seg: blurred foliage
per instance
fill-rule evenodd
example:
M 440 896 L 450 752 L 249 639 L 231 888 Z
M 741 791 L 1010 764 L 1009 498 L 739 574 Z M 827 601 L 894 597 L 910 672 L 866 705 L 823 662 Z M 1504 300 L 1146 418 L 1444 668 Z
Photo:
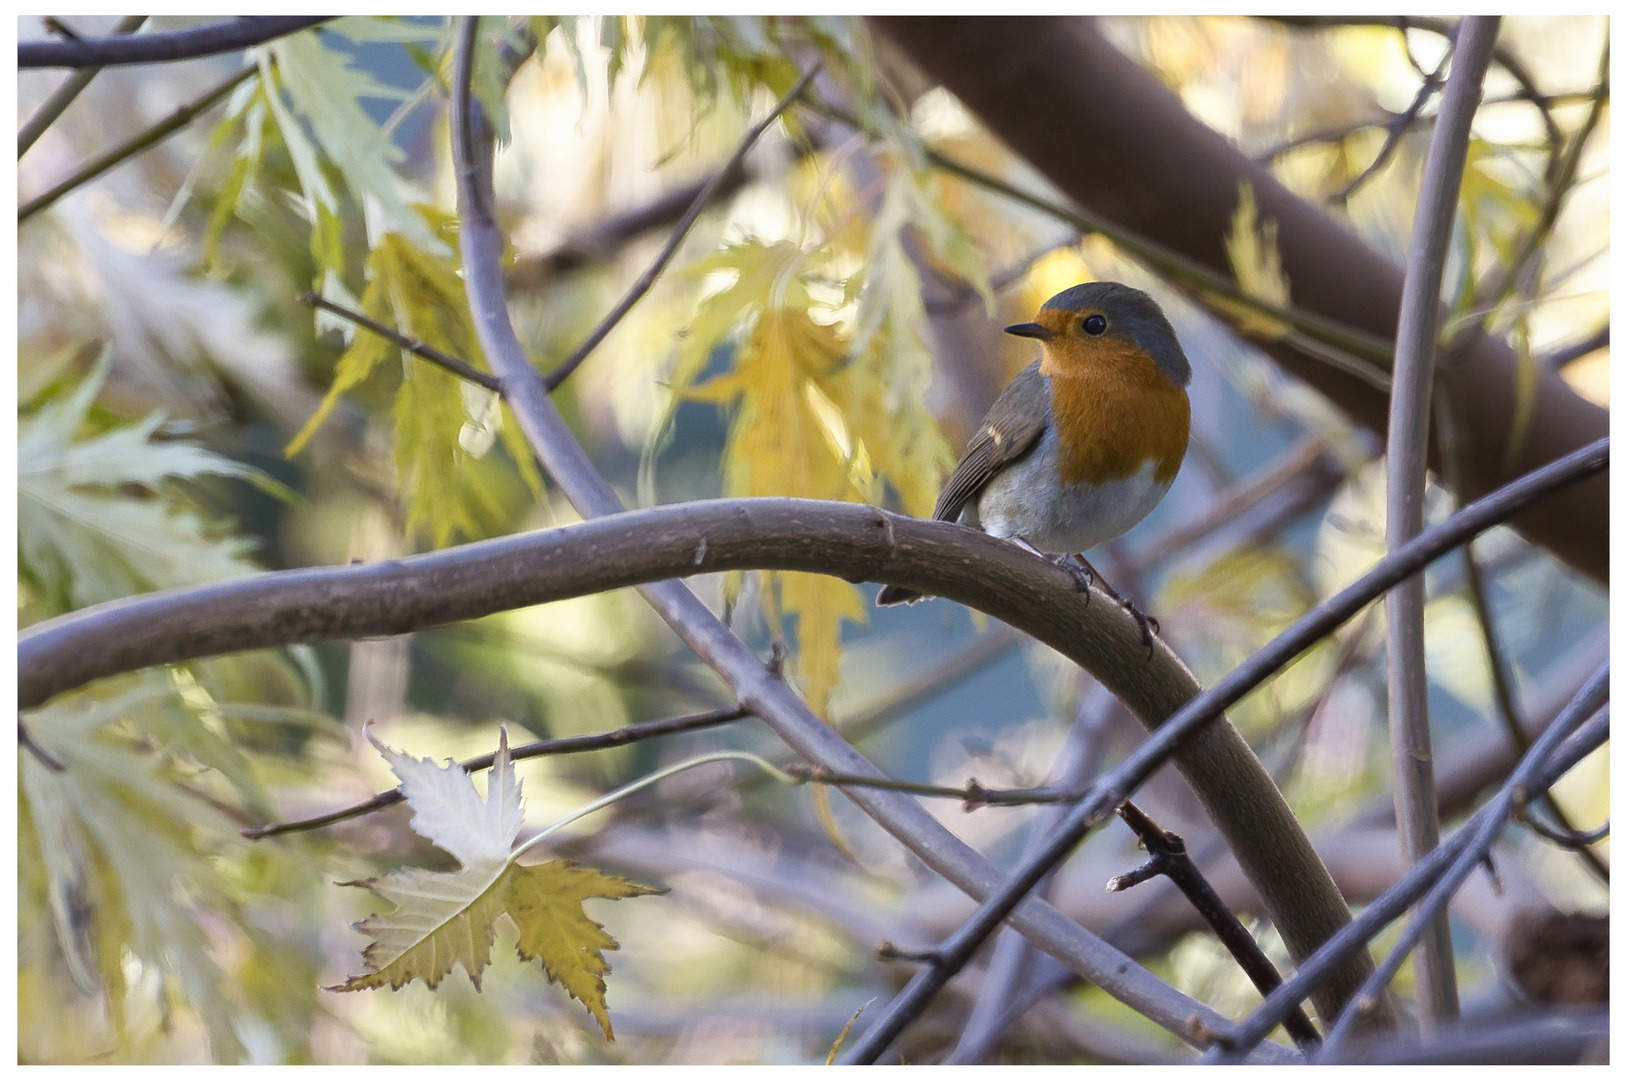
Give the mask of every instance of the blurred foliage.
M 872 955 L 879 941 L 936 941 L 965 907 L 849 804 L 831 800 L 854 860 L 833 850 L 808 799 L 743 783 L 676 775 L 561 834 L 564 854 L 672 890 L 662 901 L 576 910 L 572 1002 L 489 936 L 516 934 L 494 911 L 467 973 L 390 994 L 320 994 L 353 971 L 366 898 L 331 881 L 440 881 L 470 870 L 459 850 L 394 810 L 309 835 L 245 842 L 239 826 L 328 812 L 397 782 L 358 736 L 370 718 L 381 741 L 436 758 L 490 753 L 505 722 L 551 738 L 716 706 L 727 694 L 632 594 L 581 598 L 384 642 L 255 653 L 102 681 L 22 715 L 35 751 L 19 751 L 19 1056 L 35 1062 L 819 1062 L 860 1003 L 890 993 L 901 973 Z M 877 502 L 925 515 L 982 403 L 968 355 L 1005 379 L 1031 359 L 1031 345 L 967 328 L 1026 320 L 1049 295 L 1089 277 L 1122 279 L 1157 296 L 1194 361 L 1194 450 L 1167 501 L 1098 565 L 1153 612 L 1201 679 L 1215 679 L 1380 557 L 1384 492 L 1374 441 L 1180 291 L 1097 237 L 929 167 L 928 146 L 1036 193 L 1048 185 L 855 18 L 568 17 L 482 20 L 475 91 L 499 125 L 498 207 L 516 262 L 529 263 L 707 174 L 816 57 L 826 63 L 815 94 L 861 119 L 862 133 L 794 107 L 750 156 L 747 183 L 703 214 L 671 269 L 555 397 L 597 464 L 631 502 L 775 494 Z M 490 394 L 294 298 L 309 289 L 482 367 L 460 276 L 446 112 L 453 20 L 351 16 L 234 57 L 104 70 L 19 164 L 23 193 L 43 191 L 99 150 L 147 127 L 244 62 L 257 71 L 217 114 L 61 201 L 18 232 L 19 625 L 127 595 L 293 566 L 367 560 L 575 520 L 546 488 L 513 420 Z M 945 603 L 871 613 L 868 591 L 836 579 L 790 573 L 694 582 L 760 653 L 787 639 L 795 684 L 833 724 L 868 716 L 862 747 L 891 775 L 946 784 L 1042 785 L 1089 686 L 1042 648 L 959 664 L 981 629 Z M 1214 128 L 1392 260 L 1402 258 L 1435 105 L 1398 124 L 1446 49 L 1440 34 L 1372 25 L 1294 31 L 1261 19 L 1115 16 L 1102 28 Z M 1559 145 L 1507 70 L 1494 64 L 1475 125 L 1447 279 L 1452 333 L 1480 327 L 1513 343 L 1527 370 L 1607 323 L 1608 87 L 1597 90 L 1602 18 L 1505 19 L 1502 41 L 1546 94 Z M 1322 644 L 1232 712 L 1311 829 L 1331 828 L 1387 788 L 1381 611 Z M 1478 543 L 1507 665 L 1525 703 L 1606 618 L 1606 595 L 1503 529 Z M 1483 638 L 1454 563 L 1430 570 L 1427 627 L 1438 757 L 1500 737 Z M 523 345 L 544 370 L 568 354 L 648 263 L 665 230 L 637 230 L 511 295 Z M 526 825 L 539 828 L 626 781 L 710 748 L 782 749 L 749 722 L 594 754 L 523 761 Z M 1335 490 L 1284 511 L 1282 497 L 1145 565 L 1157 539 L 1263 475 L 1308 433 L 1335 463 Z M 1024 1061 L 1096 1061 L 1104 1024 L 1156 1058 L 1175 1042 L 1098 990 L 1055 999 L 1077 1025 L 1016 1027 L 999 1054 Z M 1141 959 L 1183 989 L 1234 1015 L 1254 998 L 1210 937 L 1154 937 Z M 1226 246 L 1241 290 L 1276 305 L 1295 301 L 1273 235 L 1245 185 Z M 1608 894 L 1571 856 L 1524 838 L 1503 873 L 1562 909 L 1602 906 Z M 938 805 L 940 821 L 997 859 L 1019 848 L 1035 812 Z M 1568 777 L 1558 796 L 1582 828 L 1602 821 L 1608 792 L 1603 753 Z M 1200 847 L 1207 828 L 1183 787 L 1154 782 L 1142 803 Z M 948 997 L 906 1050 L 929 1061 L 953 1044 L 967 1001 Z M 1561 372 L 1581 393 L 1608 405 L 1608 345 Z M 1076 864 L 1120 873 L 1136 855 L 1107 829 L 1087 842 Z M 1459 943 L 1463 971 L 1490 985 L 1497 944 L 1486 934 Z M 1114 713 L 1091 736 L 1110 762 L 1140 730 Z M 30 115 L 62 76 L 21 74 L 20 116 Z M 532 907 L 517 906 L 519 955 L 546 954 Z M 956 690 L 887 708 L 899 686 L 924 676 Z M 599 948 L 625 943 L 606 1011 Z M 612 876 L 583 868 L 584 896 L 617 891 Z M 1389 161 L 1338 199 L 1394 137 Z M 1529 248 L 1521 276 L 1500 288 L 1501 268 Z M 505 84 L 501 52 L 529 57 Z

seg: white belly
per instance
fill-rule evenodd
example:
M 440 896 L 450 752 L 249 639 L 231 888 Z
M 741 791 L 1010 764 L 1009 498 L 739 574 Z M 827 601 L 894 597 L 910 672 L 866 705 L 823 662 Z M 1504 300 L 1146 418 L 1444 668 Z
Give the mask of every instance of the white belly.
M 1155 480 L 1156 465 L 1149 461 L 1133 476 L 1097 485 L 1061 486 L 1056 465 L 1058 447 L 1054 431 L 1048 427 L 1031 453 L 993 477 L 978 498 L 965 507 L 959 522 L 1005 539 L 1022 538 L 1040 550 L 1053 553 L 1083 552 L 1129 531 L 1161 501 L 1172 484 Z

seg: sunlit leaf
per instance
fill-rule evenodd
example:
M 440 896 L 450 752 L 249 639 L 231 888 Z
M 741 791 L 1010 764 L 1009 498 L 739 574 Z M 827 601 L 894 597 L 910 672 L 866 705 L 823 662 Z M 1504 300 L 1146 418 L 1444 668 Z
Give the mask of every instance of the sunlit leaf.
M 406 354 L 377 334 L 358 332 L 338 363 L 326 398 L 285 450 L 290 456 L 300 451 L 335 408 L 340 397 L 365 382 L 387 357 L 401 355 L 403 375 L 395 405 L 395 461 L 409 529 L 427 528 L 438 546 L 458 536 L 482 534 L 485 522 L 500 520 L 506 511 L 491 471 L 479 462 L 485 448 L 477 443 L 478 454 L 466 446 L 470 424 L 493 433 L 502 441 L 534 497 L 543 490 L 532 455 L 516 423 L 503 421 L 505 410 L 492 410 L 486 398 L 478 398 L 472 415 L 463 380 L 422 359 Z M 470 321 L 463 285 L 450 258 L 424 252 L 399 233 L 387 234 L 368 257 L 368 284 L 359 303 L 364 314 L 434 348 L 481 368 L 485 362 Z
M 1225 244 L 1235 280 L 1246 295 L 1276 307 L 1288 307 L 1290 302 L 1290 284 L 1283 269 L 1277 239 L 1277 222 L 1268 219 L 1261 220 L 1252 186 L 1245 181 L 1239 184 L 1239 200 Z M 1222 298 L 1211 297 L 1211 302 L 1232 314 L 1240 330 L 1246 334 L 1271 340 L 1281 339 L 1289 333 L 1289 324 Z

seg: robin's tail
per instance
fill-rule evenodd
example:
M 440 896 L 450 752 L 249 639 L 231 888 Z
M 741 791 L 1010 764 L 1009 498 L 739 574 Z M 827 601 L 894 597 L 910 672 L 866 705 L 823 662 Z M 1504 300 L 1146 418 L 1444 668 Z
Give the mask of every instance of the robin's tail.
M 883 607 L 904 603 L 913 603 L 926 598 L 921 593 L 895 586 L 888 585 L 884 587 L 877 595 L 875 601 L 876 606 Z

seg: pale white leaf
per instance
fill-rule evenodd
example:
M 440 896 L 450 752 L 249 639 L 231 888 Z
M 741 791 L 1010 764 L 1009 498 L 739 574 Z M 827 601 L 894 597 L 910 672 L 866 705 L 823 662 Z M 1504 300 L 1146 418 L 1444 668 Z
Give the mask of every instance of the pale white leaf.
M 370 729 L 365 733 L 402 782 L 403 794 L 414 812 L 410 825 L 415 831 L 455 857 L 466 870 L 505 863 L 524 820 L 519 787 L 509 755 L 506 728 L 502 729 L 498 753 L 487 780 L 488 794 L 483 799 L 475 789 L 472 778 L 453 760 L 439 766 L 429 758 L 420 759 L 394 750 L 379 741 Z

